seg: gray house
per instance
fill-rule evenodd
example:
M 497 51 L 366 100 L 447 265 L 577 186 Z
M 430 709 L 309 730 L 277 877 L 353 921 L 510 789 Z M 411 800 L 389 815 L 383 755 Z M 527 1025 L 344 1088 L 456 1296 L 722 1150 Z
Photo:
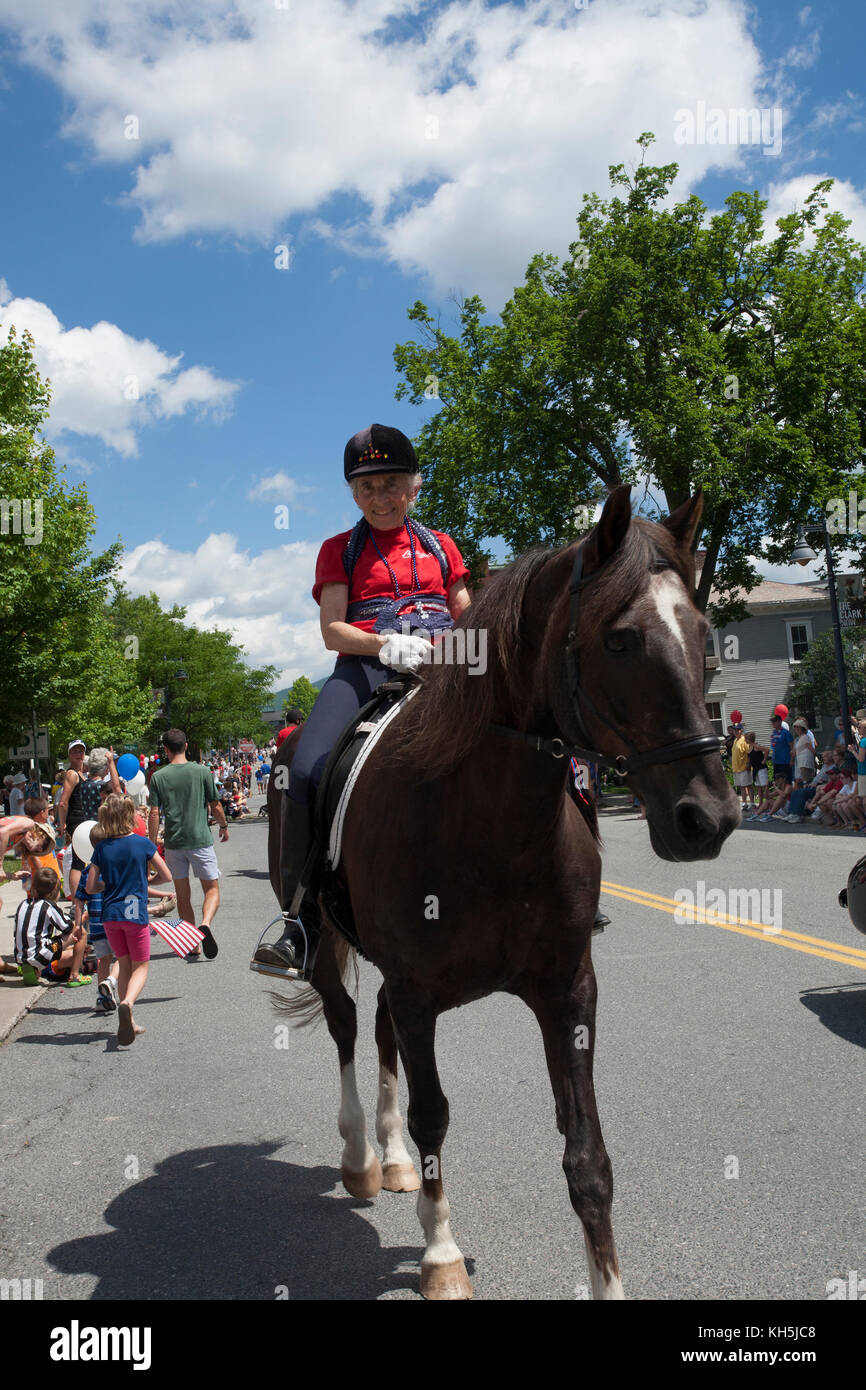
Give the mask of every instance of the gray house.
M 787 583 L 764 580 L 745 597 L 750 618 L 708 634 L 706 662 L 706 699 L 708 713 L 716 731 L 724 735 L 734 710 L 741 711 L 745 728 L 756 732 L 759 742 L 765 742 L 771 730 L 770 719 L 774 706 L 780 702 L 789 706 L 792 716 L 796 713 L 806 716 L 818 736 L 831 743 L 836 711 L 796 710 L 790 687 L 797 665 L 816 637 L 833 627 L 826 582 Z

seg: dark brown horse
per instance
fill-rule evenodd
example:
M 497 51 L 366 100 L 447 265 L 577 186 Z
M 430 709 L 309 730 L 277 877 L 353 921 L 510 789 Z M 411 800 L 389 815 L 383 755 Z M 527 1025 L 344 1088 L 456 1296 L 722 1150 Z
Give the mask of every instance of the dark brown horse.
M 597 1112 L 592 1078 L 596 989 L 590 946 L 601 876 L 597 841 L 565 789 L 569 763 L 562 744 L 594 749 L 620 765 L 645 804 L 654 849 L 669 861 L 713 858 L 739 820 L 737 801 L 726 780 L 703 700 L 706 621 L 692 603 L 694 576 L 691 544 L 702 506 L 698 495 L 660 525 L 631 518 L 628 487 L 612 492 L 596 527 L 586 540 L 555 551 L 533 551 L 493 578 L 460 623 L 487 635 L 487 670 L 482 676 L 459 664 L 425 668 L 423 688 L 397 717 L 362 771 L 346 815 L 341 863 L 362 948 L 384 976 L 375 1023 L 381 1073 L 375 1133 L 384 1150 L 381 1165 L 369 1143 L 355 1084 L 356 1009 L 342 979 L 350 949 L 326 927 L 309 993 L 281 1005 L 296 1016 L 322 1008 L 339 1053 L 341 1087 L 342 1183 L 356 1197 L 421 1187 L 417 1209 L 427 1242 L 421 1266 L 421 1292 L 429 1298 L 469 1298 L 473 1290 L 451 1231 L 440 1163 L 450 1112 L 437 1075 L 434 1039 L 439 1014 L 498 990 L 517 995 L 531 1008 L 539 1022 L 565 1150 L 563 1164 L 573 1206 L 583 1225 L 594 1297 L 623 1297 L 611 1220 L 612 1174 Z M 274 775 L 269 788 L 271 882 L 280 897 L 280 792 Z M 405 1148 L 397 1099 L 397 1051 L 408 1075 L 408 1128 L 420 1154 L 421 1180 Z M 291 763 L 294 735 L 276 756 L 274 768 Z

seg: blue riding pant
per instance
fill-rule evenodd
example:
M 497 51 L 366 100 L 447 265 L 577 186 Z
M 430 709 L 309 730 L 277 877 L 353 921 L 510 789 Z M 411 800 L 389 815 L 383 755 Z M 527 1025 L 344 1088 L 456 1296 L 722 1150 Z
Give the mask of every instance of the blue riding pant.
M 291 799 L 311 805 L 330 752 L 343 728 L 371 698 L 374 691 L 393 673 L 375 657 L 340 655 L 337 660 L 334 671 L 321 690 L 310 714 L 304 722 L 292 763 L 288 793 Z

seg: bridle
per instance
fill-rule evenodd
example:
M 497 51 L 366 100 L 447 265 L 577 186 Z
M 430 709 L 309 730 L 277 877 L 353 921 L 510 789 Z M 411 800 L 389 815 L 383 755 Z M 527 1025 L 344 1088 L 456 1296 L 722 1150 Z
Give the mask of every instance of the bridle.
M 517 738 L 557 758 L 577 756 L 613 770 L 623 778 L 643 767 L 670 763 L 685 758 L 713 754 L 720 755 L 724 740 L 715 735 L 697 735 L 643 751 L 599 709 L 586 690 L 581 686 L 577 639 L 580 592 L 602 571 L 603 565 L 589 576 L 583 576 L 584 542 L 577 546 L 569 587 L 570 600 L 569 627 L 565 652 L 565 670 L 572 711 L 581 737 L 589 744 L 580 711 L 581 703 L 622 742 L 631 750 L 628 756 L 621 754 L 613 758 L 587 746 L 566 744 L 561 738 L 548 739 L 498 725 L 494 726 L 500 733 Z

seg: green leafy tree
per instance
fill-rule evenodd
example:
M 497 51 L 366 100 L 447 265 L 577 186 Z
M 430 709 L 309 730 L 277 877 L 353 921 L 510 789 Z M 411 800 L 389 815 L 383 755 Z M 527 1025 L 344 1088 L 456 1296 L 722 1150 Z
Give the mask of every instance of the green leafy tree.
M 33 709 L 39 724 L 47 724 L 54 748 L 63 750 L 72 735 L 102 741 L 122 733 L 133 737 L 147 723 L 147 704 L 113 644 L 103 609 L 122 546 L 118 543 L 95 555 L 88 547 L 95 528 L 95 514 L 83 485 L 69 487 L 51 449 L 37 434 L 49 414 L 50 388 L 35 368 L 32 337 L 25 332 L 19 340 L 13 327 L 0 351 L 0 645 L 4 673 L 0 688 L 0 743 L 19 743 L 22 732 L 30 729 Z
M 170 725 L 183 729 L 194 751 L 212 744 L 226 747 L 235 736 L 249 736 L 263 742 L 269 735 L 269 728 L 261 717 L 277 670 L 272 667 L 253 669 L 245 663 L 242 649 L 234 644 L 228 634 L 217 629 L 204 631 L 185 623 L 185 609 L 175 606 L 164 612 L 155 593 L 133 598 L 119 585 L 108 610 L 116 642 L 150 701 L 149 718 L 144 740 L 148 747 L 155 747 L 161 735 Z
M 672 206 L 667 200 L 678 166 L 647 167 L 642 161 L 654 137 L 641 135 L 642 163 L 629 174 L 622 164 L 610 169 L 613 198 L 585 194 L 569 258 L 537 254 L 497 322 L 489 322 L 481 300 L 470 296 L 459 307 L 459 334 L 449 335 L 421 301 L 408 312 L 421 337 L 396 346 L 397 398 L 441 403 L 416 440 L 427 477 L 419 515 L 453 534 L 476 571 L 498 536 L 517 554 L 531 545 L 563 543 L 588 528 L 595 502 L 615 485 L 648 480 L 672 512 L 699 485 L 706 495 L 700 544 L 707 553 L 695 599 L 705 609 L 714 587 L 713 618 L 719 627 L 746 614 L 734 591 L 751 589 L 759 579 L 751 555 L 783 561 L 794 546 L 798 522 L 815 521 L 831 497 L 866 491 L 862 469 L 866 423 L 866 312 L 861 293 L 866 273 L 866 250 L 847 235 L 848 221 L 826 209 L 830 179 L 817 184 L 800 211 L 779 219 L 775 238 L 763 240 L 766 203 L 756 192 L 733 192 L 713 218 L 696 195 Z
M 310 714 L 319 692 L 314 687 L 308 677 L 302 675 L 296 679 L 290 688 L 284 702 L 284 713 L 294 707 L 301 709 L 305 718 Z
M 806 711 L 838 711 L 839 697 L 836 673 L 834 639 L 832 630 L 823 633 L 812 642 L 797 668 L 792 681 L 793 697 L 797 708 Z M 851 710 L 866 707 L 866 627 L 853 627 L 842 630 L 842 641 Z

